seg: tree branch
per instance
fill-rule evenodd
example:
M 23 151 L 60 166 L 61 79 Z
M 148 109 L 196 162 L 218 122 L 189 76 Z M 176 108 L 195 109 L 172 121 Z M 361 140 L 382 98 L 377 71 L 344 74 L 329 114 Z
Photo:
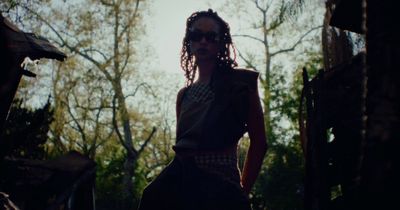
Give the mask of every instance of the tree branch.
M 104 106 L 94 107 L 86 106 L 86 107 L 84 106 L 78 105 L 75 107 L 91 111 L 93 111 L 101 109 L 111 109 L 114 107 L 110 106 Z
M 322 26 L 319 26 L 312 28 L 300 37 L 297 42 L 292 45 L 292 47 L 285 49 L 279 50 L 270 54 L 270 57 L 272 57 L 277 55 L 283 53 L 295 50 L 295 49 L 302 41 L 308 34 L 317 29 L 322 28 Z
M 124 55 L 125 53 L 125 59 L 123 65 L 121 69 L 121 75 L 125 73 L 124 72 L 129 62 L 130 56 L 131 56 L 131 52 L 130 47 L 131 49 L 130 43 L 131 39 L 130 34 L 130 27 L 129 30 L 127 33 L 126 38 L 125 51 Z
M 113 133 L 113 129 L 111 129 L 111 130 L 103 140 L 99 142 L 100 143 L 95 146 L 95 150 L 97 150 L 97 148 L 104 144 L 108 139 L 110 139 Z
M 77 128 L 77 130 L 80 134 L 82 138 L 82 141 L 85 142 L 86 142 L 86 138 L 85 133 L 83 128 L 79 123 L 77 118 L 76 120 L 76 118 L 72 112 L 71 108 L 67 102 L 63 101 L 60 102 L 63 103 L 67 108 L 67 110 L 74 123 L 76 124 Z
M 274 0 L 269 0 L 271 1 L 267 1 L 266 4 L 265 15 L 271 7 L 271 5 L 272 5 Z
M 144 82 L 142 83 L 137 86 L 136 87 L 133 93 L 125 96 L 125 99 L 129 97 L 131 97 L 135 96 L 135 95 L 139 89 L 139 88 L 143 86 L 144 87 L 150 90 L 151 94 L 155 97 L 155 95 L 153 91 L 149 85 L 146 83 Z
M 157 127 L 153 127 L 152 130 L 152 131 L 148 137 L 145 141 L 141 146 L 137 153 L 137 156 L 139 156 L 150 141 L 155 133 L 157 129 L 155 128 Z
M 250 35 L 243 34 L 239 34 L 237 35 L 232 35 L 232 37 L 244 37 L 252 39 L 262 43 L 262 44 L 266 44 L 264 42 L 264 40 L 258 38 Z
M 103 64 L 101 64 L 97 61 L 85 53 L 84 53 L 80 51 L 75 47 L 71 47 L 68 45 L 66 45 L 67 48 L 74 52 L 75 52 L 87 60 L 93 63 L 106 77 L 110 82 L 111 80 L 112 82 L 113 78 L 110 73 L 106 71 Z M 106 61 L 105 64 L 109 63 L 111 60 L 111 58 L 108 58 L 110 59 Z
M 130 27 L 137 15 L 137 11 L 139 3 L 138 4 L 139 0 L 137 0 L 137 2 L 135 10 L 128 20 L 127 24 L 123 27 L 119 35 L 117 37 L 119 41 L 123 35 L 127 30 L 129 27 L 130 29 Z
M 89 52 L 94 52 L 98 53 L 102 56 L 105 61 L 109 60 L 109 58 L 107 58 L 107 57 L 102 51 L 95 49 L 85 49 L 81 51 L 86 54 Z
M 118 138 L 118 139 L 123 146 L 127 151 L 129 151 L 132 149 L 127 145 L 125 144 L 127 143 L 125 143 L 122 135 L 118 127 L 118 124 L 116 118 L 116 96 L 114 96 L 113 100 L 113 104 L 112 108 L 113 112 L 112 117 L 113 126 L 117 134 Z
M 282 18 L 278 16 L 277 18 L 276 16 L 276 19 L 272 21 L 267 30 L 267 33 L 276 29 L 281 25 L 283 24 L 284 20 L 283 18 L 282 20 Z
M 256 67 L 247 59 L 243 56 L 239 49 L 237 49 L 238 53 L 239 53 L 239 57 L 244 60 L 247 65 L 248 66 L 253 69 L 257 71 L 258 71 Z
M 79 43 L 79 41 L 77 45 L 73 46 L 69 45 L 68 43 L 54 27 L 37 13 L 29 8 L 25 6 L 23 8 L 27 10 L 29 12 L 35 15 L 38 19 L 44 23 L 53 31 L 60 41 L 61 42 L 58 42 L 54 40 L 60 47 L 67 47 L 69 50 L 78 54 L 84 58 L 91 62 L 105 75 L 108 80 L 112 81 L 112 76 L 107 72 L 103 66 L 105 64 L 109 63 L 111 61 L 112 57 L 111 56 L 108 60 L 107 59 L 103 65 L 91 57 L 85 53 L 78 50 Z
M 114 3 L 108 2 L 105 0 L 100 0 L 101 3 L 106 6 L 110 7 L 114 6 Z
M 265 10 L 267 9 L 265 9 L 261 7 L 260 6 L 258 0 L 254 0 L 254 2 L 257 8 L 264 13 L 268 12 Z
M 98 109 L 97 114 L 96 112 L 95 125 L 94 137 L 93 139 L 89 149 L 89 154 L 92 156 L 90 157 L 95 157 L 96 150 L 97 146 L 97 141 L 99 137 L 99 127 L 100 115 L 102 111 L 102 109 Z
M 64 46 L 63 43 L 67 43 L 66 42 L 58 31 L 47 21 L 36 12 L 30 9 L 29 7 L 25 6 L 20 6 L 29 12 L 33 14 L 41 21 L 47 25 L 55 34 L 61 41 L 61 45 L 58 41 L 57 43 L 62 47 Z

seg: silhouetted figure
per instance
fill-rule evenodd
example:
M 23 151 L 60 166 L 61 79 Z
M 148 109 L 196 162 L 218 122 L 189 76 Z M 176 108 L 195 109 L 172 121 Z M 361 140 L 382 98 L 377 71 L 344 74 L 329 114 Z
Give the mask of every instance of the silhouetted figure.
M 144 191 L 139 210 L 158 209 L 181 210 L 210 210 L 214 209 L 245 210 L 251 209 L 248 196 L 259 172 L 267 147 L 262 109 L 259 98 L 257 85 L 258 73 L 254 71 L 236 68 L 235 53 L 230 33 L 229 25 L 214 12 L 210 9 L 206 11 L 195 12 L 187 19 L 186 32 L 181 53 L 181 65 L 185 73 L 187 85 L 179 91 L 176 104 L 177 124 L 177 136 L 176 143 L 173 148 L 176 154 L 174 159 Z M 250 138 L 250 145 L 242 173 L 240 174 L 237 159 L 237 149 L 238 141 L 247 131 Z M 231 49 L 235 55 L 231 59 Z

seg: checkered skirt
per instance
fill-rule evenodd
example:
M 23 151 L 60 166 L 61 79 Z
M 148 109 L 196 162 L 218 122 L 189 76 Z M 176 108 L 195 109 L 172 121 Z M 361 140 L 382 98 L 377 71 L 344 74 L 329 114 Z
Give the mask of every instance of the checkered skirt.
M 238 163 L 236 155 L 224 154 L 203 154 L 199 155 L 195 155 L 195 162 L 198 168 L 210 173 L 216 174 L 230 182 L 234 183 L 235 185 L 240 186 L 240 172 L 238 167 Z

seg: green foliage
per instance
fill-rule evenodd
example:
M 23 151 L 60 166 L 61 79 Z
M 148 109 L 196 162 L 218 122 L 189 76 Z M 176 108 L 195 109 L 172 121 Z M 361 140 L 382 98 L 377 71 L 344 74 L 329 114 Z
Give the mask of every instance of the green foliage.
M 138 169 L 135 171 L 134 182 L 133 182 L 135 187 L 134 189 L 134 193 L 137 200 L 138 198 L 137 203 L 142 194 L 144 189 L 149 183 L 145 175 L 146 173 L 144 169 L 141 168 L 143 167 L 138 166 Z
M 48 138 L 47 134 L 48 134 L 50 124 L 53 119 L 53 112 L 50 107 L 50 103 L 49 101 L 41 108 L 35 110 L 31 110 L 22 106 L 22 100 L 16 100 L 11 107 L 10 111 L 1 139 L 5 143 L 6 151 L 9 156 L 33 159 L 45 159 L 47 155 L 45 148 L 45 144 Z
M 111 209 L 122 209 L 125 201 L 126 195 L 124 194 L 123 177 L 123 170 L 125 159 L 126 154 L 119 148 L 114 148 L 108 157 L 103 155 L 99 155 L 96 161 L 97 162 L 96 181 L 96 204 L 97 209 L 102 209 L 106 210 Z M 138 206 L 143 189 L 147 186 L 148 182 L 145 176 L 145 171 L 143 171 L 142 167 L 138 166 L 136 170 L 133 178 L 134 194 L 134 198 L 132 202 L 134 206 Z
M 0 3 L 0 10 L 3 12 L 7 12 L 12 9 L 15 8 L 18 4 L 16 0 L 6 0 L 1 2 Z
M 288 78 L 285 78 L 283 73 L 275 71 L 274 78 L 278 79 L 273 81 L 271 98 L 274 107 L 273 111 L 279 113 L 272 118 L 271 122 L 274 128 L 276 128 L 268 140 L 270 146 L 258 179 L 253 190 L 251 200 L 254 210 L 262 209 L 275 210 L 284 210 L 303 209 L 303 203 L 304 160 L 298 133 L 298 111 L 300 103 L 301 91 L 303 86 L 302 71 L 303 66 L 307 69 L 310 78 L 312 78 L 322 66 L 322 55 L 317 54 L 310 54 L 309 60 L 299 66 L 298 70 L 294 73 L 290 83 L 286 87 L 282 83 L 288 83 Z M 285 123 L 289 125 L 285 127 L 280 126 L 279 123 Z
M 105 157 L 97 158 L 96 163 L 97 163 L 96 178 L 96 201 L 98 209 L 111 209 L 119 206 L 123 201 L 124 196 L 122 192 L 123 192 L 122 180 L 123 176 L 123 167 L 125 156 L 115 151 L 114 155 L 113 155 L 108 158 Z
M 309 61 L 307 61 L 296 70 L 293 76 L 293 80 L 290 86 L 290 90 L 283 99 L 285 102 L 281 108 L 281 112 L 289 119 L 296 129 L 298 129 L 297 125 L 298 115 L 298 110 L 300 103 L 301 92 L 303 87 L 302 68 L 303 70 L 303 66 L 307 71 L 309 79 L 313 78 L 322 67 L 323 58 L 321 54 L 315 53 L 310 55 Z
M 273 210 L 275 209 L 286 210 L 301 209 L 302 205 L 303 179 L 304 175 L 303 173 L 304 163 L 302 157 L 300 146 L 296 143 L 290 143 L 288 146 L 279 144 L 272 147 L 266 160 L 267 162 L 264 166 L 261 172 L 258 180 L 253 191 L 254 195 L 251 199 L 253 205 L 253 209 L 269 209 Z

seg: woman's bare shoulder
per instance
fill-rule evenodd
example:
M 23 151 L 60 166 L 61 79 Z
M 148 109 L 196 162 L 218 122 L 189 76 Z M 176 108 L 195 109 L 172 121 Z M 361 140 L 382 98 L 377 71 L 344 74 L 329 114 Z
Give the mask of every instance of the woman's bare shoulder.
M 182 99 L 184 93 L 187 88 L 186 86 L 184 87 L 183 87 L 178 91 L 177 96 L 177 102 L 180 102 Z
M 234 81 L 239 81 L 251 84 L 256 82 L 257 81 L 259 76 L 259 72 L 250 69 L 240 68 L 237 68 L 231 72 L 235 72 L 233 74 Z
M 247 75 L 258 76 L 259 74 L 260 73 L 256 71 L 251 69 L 241 68 L 235 68 L 234 71 L 236 74 L 241 75 Z
M 180 97 L 181 97 L 187 88 L 186 86 L 184 87 L 182 87 L 178 92 L 177 96 Z

